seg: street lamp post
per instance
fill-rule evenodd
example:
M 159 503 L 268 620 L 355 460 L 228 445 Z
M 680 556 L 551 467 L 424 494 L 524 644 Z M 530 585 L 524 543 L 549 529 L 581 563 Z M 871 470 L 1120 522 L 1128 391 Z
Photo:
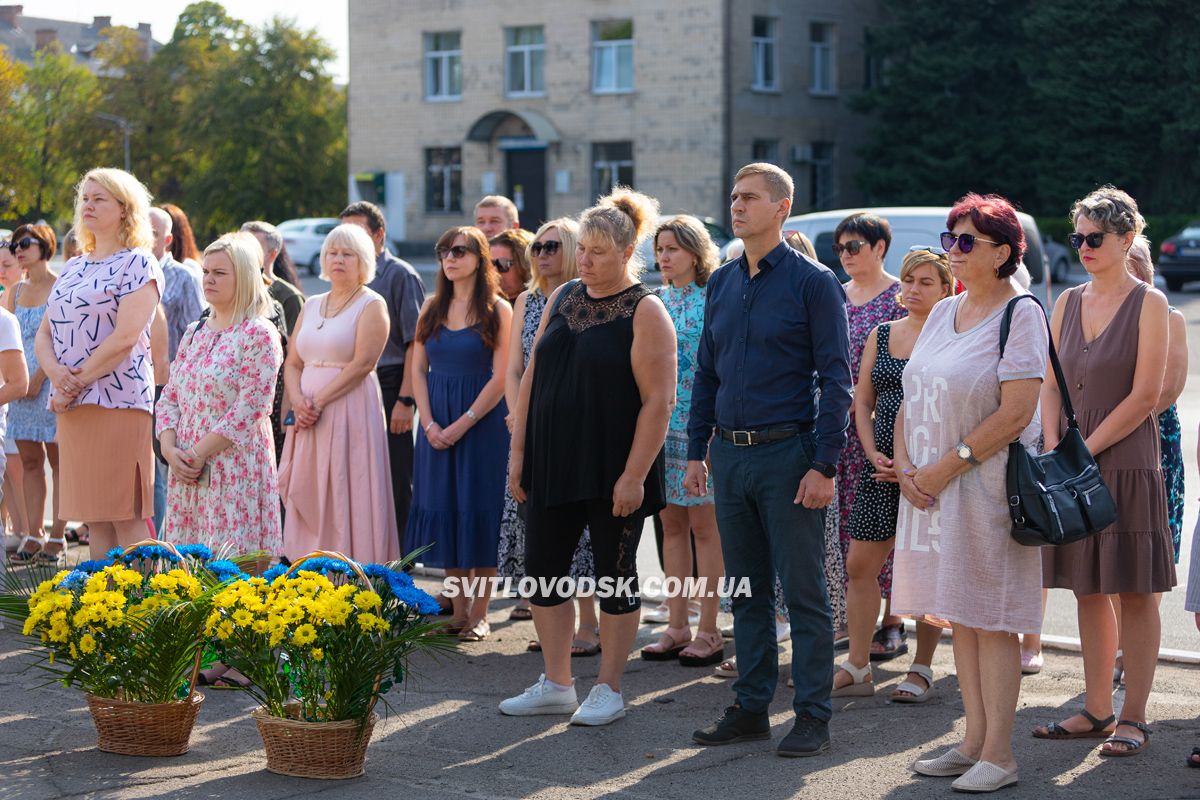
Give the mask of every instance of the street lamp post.
M 95 116 L 100 119 L 106 121 L 111 122 L 119 126 L 123 135 L 124 156 L 125 172 L 131 172 L 130 137 L 132 126 L 128 120 L 119 116 L 101 112 L 96 112 Z

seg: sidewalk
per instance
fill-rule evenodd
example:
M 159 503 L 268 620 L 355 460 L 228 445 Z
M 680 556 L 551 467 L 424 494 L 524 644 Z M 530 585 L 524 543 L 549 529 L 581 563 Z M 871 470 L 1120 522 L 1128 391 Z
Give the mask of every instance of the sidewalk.
M 207 690 L 188 755 L 166 759 L 132 758 L 99 753 L 82 693 L 47 685 L 36 671 L 21 671 L 29 659 L 24 640 L 11 622 L 0 633 L 0 798 L 249 798 L 269 800 L 319 794 L 323 798 L 524 798 L 548 800 L 618 796 L 659 800 L 770 798 L 918 798 L 955 796 L 947 779 L 918 778 L 907 770 L 912 760 L 954 744 L 964 728 L 950 646 L 942 646 L 934 663 L 936 696 L 923 706 L 891 705 L 886 693 L 901 680 L 907 658 L 876 667 L 876 679 L 884 689 L 873 699 L 835 700 L 831 752 L 813 759 L 779 759 L 773 749 L 791 726 L 791 695 L 782 680 L 772 708 L 773 741 L 704 749 L 690 743 L 691 731 L 712 721 L 733 700 L 729 682 L 713 676 L 710 670 L 643 662 L 632 653 L 625 681 L 626 718 L 604 728 L 577 728 L 556 717 L 504 718 L 496 704 L 538 679 L 541 657 L 524 651 L 534 632 L 532 622 L 506 622 L 511 600 L 494 605 L 490 640 L 462 646 L 459 654 L 413 665 L 420 674 L 387 696 L 393 712 L 376 727 L 363 778 L 343 782 L 307 781 L 268 773 L 249 698 L 237 692 Z M 1101 759 L 1095 741 L 1041 742 L 1026 735 L 1033 725 L 1062 718 L 1082 705 L 1082 663 L 1078 655 L 1048 650 L 1043 674 L 1025 678 L 1017 718 L 1016 748 L 1022 782 L 1000 794 L 1005 798 L 1099 797 L 1123 800 L 1200 797 L 1200 771 L 1183 766 L 1187 754 L 1197 744 L 1200 668 L 1160 663 L 1149 715 L 1154 732 L 1149 749 L 1134 758 Z M 590 688 L 599 666 L 598 658 L 575 659 L 581 699 Z M 642 626 L 638 647 L 653 641 L 662 626 Z M 422 578 L 431 590 L 438 582 Z

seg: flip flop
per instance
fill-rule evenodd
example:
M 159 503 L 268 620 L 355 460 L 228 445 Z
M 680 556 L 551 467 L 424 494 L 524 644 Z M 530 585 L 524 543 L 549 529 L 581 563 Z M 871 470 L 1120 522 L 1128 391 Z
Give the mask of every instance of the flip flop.
M 903 626 L 899 624 L 891 624 L 881 627 L 872 638 L 872 642 L 881 645 L 884 649 L 877 652 L 870 652 L 869 657 L 870 662 L 881 662 L 888 661 L 908 653 L 908 646 L 905 641 L 906 635 Z
M 227 668 L 227 671 L 215 679 L 210 685 L 211 688 L 218 689 L 236 690 L 249 688 L 252 684 L 249 678 L 232 668 Z
M 516 606 L 511 611 L 508 618 L 511 621 L 525 621 L 532 620 L 533 616 L 530 608 L 526 606 Z

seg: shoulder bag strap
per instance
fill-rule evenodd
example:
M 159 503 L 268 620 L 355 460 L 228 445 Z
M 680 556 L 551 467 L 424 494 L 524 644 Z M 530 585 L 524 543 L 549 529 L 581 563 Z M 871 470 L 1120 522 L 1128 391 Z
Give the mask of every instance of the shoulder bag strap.
M 1016 304 L 1025 299 L 1029 299 L 1034 302 L 1042 313 L 1043 319 L 1047 329 L 1050 361 L 1062 399 L 1063 408 L 1070 428 L 1078 428 L 1078 426 L 1067 383 L 1054 345 L 1053 336 L 1045 309 L 1039 300 L 1032 294 L 1022 294 L 1010 300 L 1005 309 L 1001 320 L 999 354 L 1003 358 L 1010 331 L 1012 317 Z

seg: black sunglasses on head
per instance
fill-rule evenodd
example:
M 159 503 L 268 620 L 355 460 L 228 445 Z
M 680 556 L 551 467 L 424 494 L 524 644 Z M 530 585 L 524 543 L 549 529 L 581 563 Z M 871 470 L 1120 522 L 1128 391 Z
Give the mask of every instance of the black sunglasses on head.
M 976 242 L 980 242 L 992 244 L 999 247 L 1002 243 L 997 242 L 979 237 L 968 233 L 957 235 L 948 231 L 942 233 L 940 237 L 942 247 L 949 253 L 954 247 L 956 242 L 961 253 L 966 254 L 971 252 Z
M 851 255 L 857 255 L 864 246 L 869 246 L 869 243 L 863 240 L 852 240 L 843 245 L 839 243 L 833 243 L 832 248 L 834 255 L 840 257 L 843 252 L 847 252 Z
M 1068 242 L 1073 249 L 1080 250 L 1085 242 L 1089 248 L 1094 249 L 1099 248 L 1102 244 L 1107 232 L 1094 232 L 1086 235 L 1078 233 L 1071 233 L 1068 237 Z
M 456 259 L 463 259 L 468 253 L 475 252 L 468 247 L 461 245 L 457 245 L 450 247 L 439 247 L 435 249 L 435 255 L 440 261 L 448 255 L 452 255 Z
M 544 252 L 548 256 L 552 256 L 559 251 L 561 245 L 560 241 L 549 240 L 544 242 L 535 242 L 530 247 L 530 252 L 535 258 L 539 256 Z

